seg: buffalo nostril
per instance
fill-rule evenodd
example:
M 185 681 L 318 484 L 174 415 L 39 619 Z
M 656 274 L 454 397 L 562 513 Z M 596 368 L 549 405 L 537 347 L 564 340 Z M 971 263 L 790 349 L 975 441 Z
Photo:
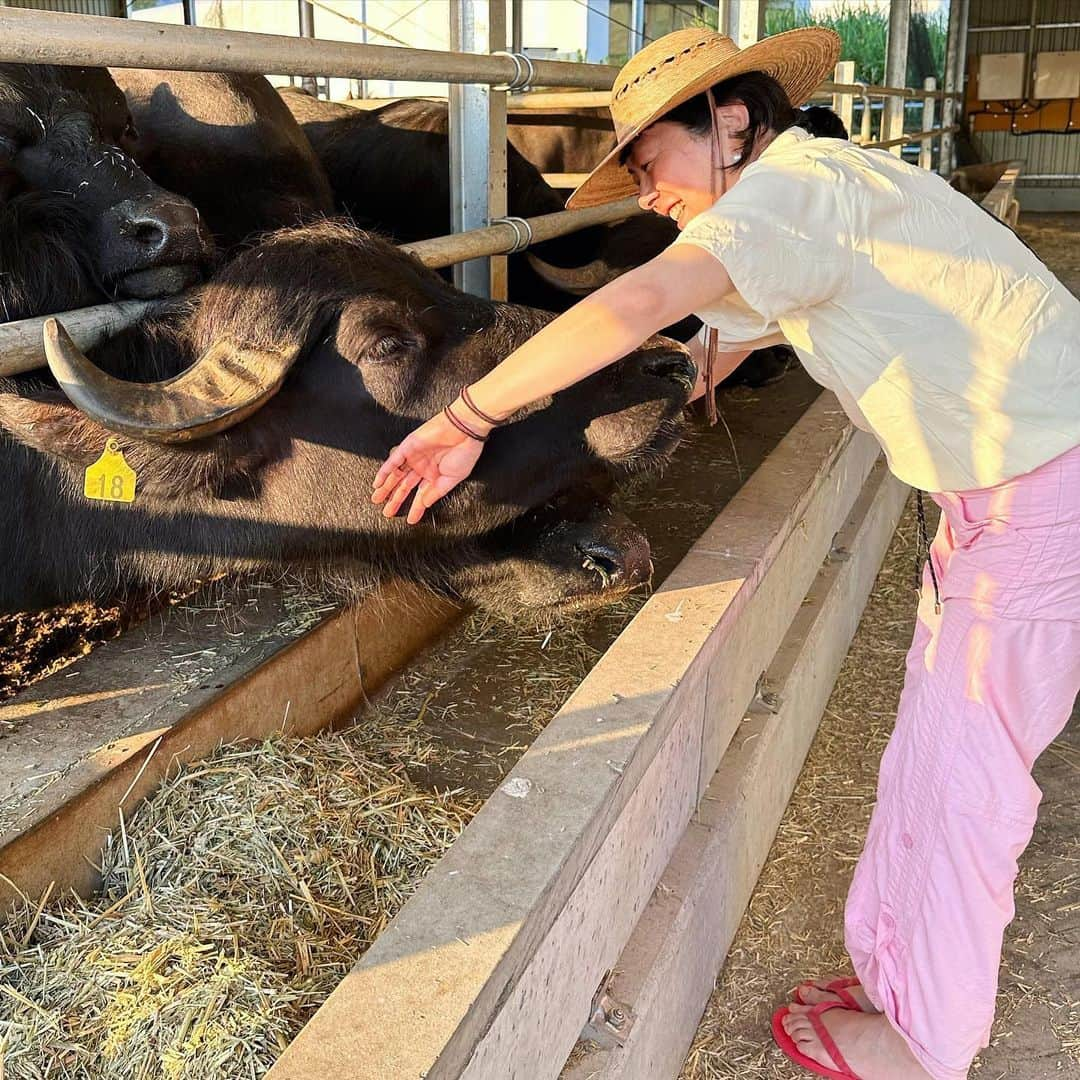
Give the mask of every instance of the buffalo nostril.
M 582 557 L 582 568 L 598 574 L 606 589 L 622 579 L 624 570 L 620 553 L 613 547 L 607 544 L 592 542 L 593 543 L 576 544 L 575 548 Z
M 648 358 L 644 365 L 644 371 L 651 376 L 670 380 L 693 388 L 697 375 L 696 366 L 688 355 L 671 352 Z
M 160 223 L 152 221 L 137 222 L 133 235 L 136 242 L 141 245 L 153 249 L 161 248 L 166 239 L 166 230 Z

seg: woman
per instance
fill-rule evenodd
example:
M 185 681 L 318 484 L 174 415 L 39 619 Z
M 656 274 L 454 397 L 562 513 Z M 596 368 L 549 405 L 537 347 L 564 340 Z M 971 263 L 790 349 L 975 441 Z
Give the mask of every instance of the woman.
M 846 907 L 846 942 L 858 979 L 807 982 L 774 1018 L 773 1032 L 786 1054 L 819 1075 L 867 1080 L 960 1080 L 989 1036 L 1004 926 L 1011 920 L 1016 859 L 1030 838 L 1040 793 L 1029 775 L 1032 762 L 1065 724 L 1080 686 L 1080 304 L 1013 234 L 935 176 L 889 155 L 799 131 L 793 111 L 832 69 L 839 52 L 837 36 L 822 29 L 792 30 L 740 51 L 724 36 L 691 28 L 653 42 L 626 65 L 612 90 L 617 146 L 570 199 L 570 206 L 591 205 L 638 191 L 642 207 L 675 219 L 681 235 L 667 251 L 592 295 L 555 320 L 395 449 L 378 474 L 373 498 L 394 515 L 411 494 L 410 524 L 469 474 L 495 426 L 622 356 L 660 328 L 695 312 L 710 328 L 711 348 L 697 349 L 707 393 L 754 348 L 786 338 L 812 376 L 835 392 L 854 423 L 876 434 L 897 477 L 933 495 L 942 508 L 894 734 L 882 762 L 877 804 Z

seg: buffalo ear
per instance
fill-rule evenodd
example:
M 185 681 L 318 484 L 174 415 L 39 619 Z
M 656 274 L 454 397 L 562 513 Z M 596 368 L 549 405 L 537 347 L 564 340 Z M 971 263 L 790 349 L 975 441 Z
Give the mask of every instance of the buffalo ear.
M 0 389 L 0 430 L 30 449 L 63 466 L 83 469 L 99 458 L 109 438 L 116 438 L 127 462 L 136 473 L 139 493 L 164 497 L 179 497 L 198 494 L 217 496 L 229 489 L 254 485 L 253 477 L 261 463 L 260 456 L 222 434 L 185 447 L 168 447 L 115 434 L 82 413 L 57 390 L 41 385 L 20 394 Z

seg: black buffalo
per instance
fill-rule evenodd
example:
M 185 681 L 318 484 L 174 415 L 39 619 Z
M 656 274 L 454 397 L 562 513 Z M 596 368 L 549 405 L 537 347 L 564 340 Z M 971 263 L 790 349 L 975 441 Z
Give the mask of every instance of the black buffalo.
M 212 260 L 213 246 L 190 202 L 153 184 L 125 150 L 134 133 L 125 100 L 104 69 L 0 65 L 0 313 L 5 321 L 63 310 L 118 297 L 147 297 L 176 292 L 199 278 Z
M 131 149 L 144 170 L 159 184 L 192 200 L 221 247 L 229 252 L 257 238 L 261 233 L 305 223 L 333 213 L 333 198 L 327 178 L 301 129 L 267 80 L 261 75 L 125 69 L 116 69 L 111 73 L 126 96 L 137 130 Z
M 275 234 L 235 258 L 181 308 L 154 317 L 100 347 L 91 363 L 67 347 L 61 333 L 52 338 L 50 365 L 68 395 L 29 375 L 0 384 L 0 465 L 7 478 L 0 495 L 5 573 L 0 580 L 0 610 L 21 610 L 114 593 L 122 584 L 167 587 L 220 571 L 315 565 L 349 589 L 385 569 L 437 585 L 501 610 L 556 611 L 605 601 L 648 578 L 648 544 L 638 530 L 612 510 L 603 494 L 620 478 L 664 463 L 678 438 L 681 413 L 696 372 L 685 348 L 658 337 L 612 367 L 518 414 L 495 434 L 475 473 L 433 509 L 430 523 L 412 528 L 369 503 L 371 479 L 390 446 L 541 327 L 550 315 L 465 295 L 384 240 L 329 221 Z M 136 501 L 130 505 L 89 502 L 82 495 L 83 472 L 114 435 L 138 475 Z M 173 378 L 161 388 L 139 383 Z
M 445 102 L 405 99 L 368 111 L 317 99 L 299 90 L 285 89 L 281 96 L 303 129 L 328 176 L 338 206 L 363 227 L 381 230 L 401 244 L 451 233 L 451 206 L 449 168 L 448 109 Z M 510 258 L 510 299 L 551 311 L 564 311 L 580 296 L 663 251 L 678 234 L 673 222 L 656 216 L 639 215 L 619 223 L 586 229 L 533 246 L 528 254 Z M 509 214 L 526 218 L 563 211 L 565 198 L 545 182 L 538 169 L 509 145 L 507 149 L 507 198 Z M 669 331 L 684 341 L 700 325 L 695 322 Z

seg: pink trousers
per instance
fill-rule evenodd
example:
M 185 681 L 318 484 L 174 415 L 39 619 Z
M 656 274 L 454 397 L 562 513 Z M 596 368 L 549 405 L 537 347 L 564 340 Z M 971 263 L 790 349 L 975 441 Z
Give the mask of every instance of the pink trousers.
M 1032 472 L 994 488 L 934 495 L 943 513 L 931 553 L 942 601 L 938 615 L 927 570 L 895 730 L 881 762 L 877 802 L 846 906 L 846 945 L 862 985 L 935 1080 L 963 1080 L 977 1051 L 989 1044 L 1004 930 L 1014 915 L 1013 889 L 1018 857 L 1029 843 L 1042 794 L 1030 775 L 1034 760 L 1065 727 L 1080 687 L 1080 446 Z

